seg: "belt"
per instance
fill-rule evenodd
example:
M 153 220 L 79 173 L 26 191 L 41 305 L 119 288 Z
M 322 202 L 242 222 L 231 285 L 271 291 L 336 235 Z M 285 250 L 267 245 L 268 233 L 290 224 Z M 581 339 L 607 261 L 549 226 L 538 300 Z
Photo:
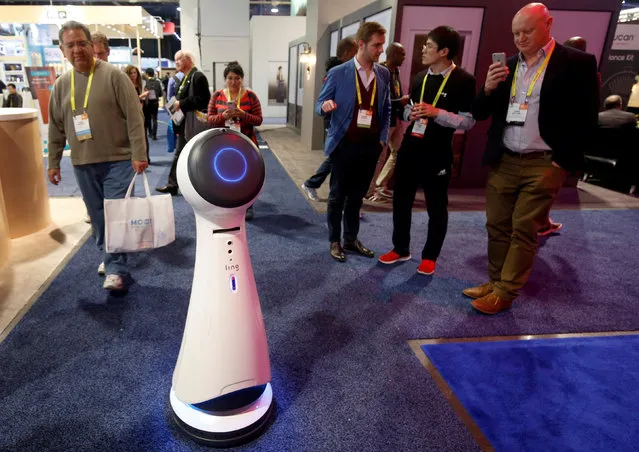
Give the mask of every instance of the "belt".
M 525 153 L 521 153 L 512 151 L 508 149 L 504 149 L 505 154 L 510 156 L 522 159 L 531 159 L 544 158 L 547 156 L 552 156 L 552 151 L 537 151 Z

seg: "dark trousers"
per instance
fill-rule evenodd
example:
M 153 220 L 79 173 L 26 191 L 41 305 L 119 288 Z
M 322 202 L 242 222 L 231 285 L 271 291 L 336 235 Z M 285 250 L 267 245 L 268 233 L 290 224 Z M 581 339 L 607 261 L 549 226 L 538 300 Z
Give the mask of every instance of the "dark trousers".
M 373 175 L 376 163 L 381 152 L 381 145 L 378 140 L 358 143 L 349 143 L 344 139 L 331 154 L 329 158 L 331 167 L 330 189 L 327 210 L 327 218 L 329 233 L 329 241 L 334 242 L 340 242 L 342 233 L 341 228 L 343 218 L 344 225 L 344 241 L 353 241 L 357 239 L 359 230 L 359 214 L 363 199 Z
M 168 181 L 168 186 L 173 187 L 178 187 L 178 185 L 176 173 L 177 163 L 180 155 L 187 142 L 185 138 L 184 127 L 184 120 L 176 132 L 177 132 L 177 145 L 176 149 L 170 170 Z
M 451 174 L 451 165 L 438 163 L 426 157 L 428 151 L 421 147 L 417 148 L 404 146 L 399 150 L 395 172 L 395 187 L 393 195 L 393 241 L 394 251 L 401 256 L 406 256 L 410 254 L 410 235 L 413 205 L 417 190 L 420 186 L 425 193 L 427 212 L 429 217 L 427 239 L 422 251 L 422 259 L 426 259 L 436 261 L 441 251 L 447 230 L 448 220 L 448 190 Z
M 323 183 L 331 172 L 331 163 L 330 158 L 326 158 L 322 163 L 318 169 L 315 174 L 305 181 L 304 185 L 310 188 L 318 189 Z
M 143 110 L 144 114 L 145 122 L 145 128 L 154 140 L 157 136 L 157 127 L 158 105 L 158 101 L 148 101 L 144 106 Z

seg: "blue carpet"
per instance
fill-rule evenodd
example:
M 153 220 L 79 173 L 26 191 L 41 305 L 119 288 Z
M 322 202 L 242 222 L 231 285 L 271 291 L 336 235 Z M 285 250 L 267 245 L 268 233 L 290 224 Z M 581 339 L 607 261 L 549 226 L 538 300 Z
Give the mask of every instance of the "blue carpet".
M 272 384 L 278 405 L 275 422 L 259 440 L 238 450 L 283 451 L 373 451 L 478 450 L 478 446 L 412 352 L 406 340 L 424 338 L 639 329 L 638 291 L 631 276 L 639 261 L 633 247 L 639 211 L 553 211 L 553 218 L 564 223 L 562 233 L 544 243 L 524 293 L 510 312 L 490 318 L 474 313 L 460 291 L 469 285 L 485 281 L 487 250 L 484 213 L 451 213 L 449 233 L 434 277 L 416 275 L 417 260 L 386 267 L 370 259 L 351 255 L 343 265 L 330 258 L 325 217 L 313 210 L 272 153 L 266 149 L 264 155 L 267 173 L 264 191 L 255 204 L 255 219 L 247 225 L 251 254 L 267 330 L 273 375 Z M 170 382 L 181 340 L 193 274 L 195 228 L 192 210 L 180 195 L 174 198 L 177 241 L 163 249 L 129 255 L 131 270 L 136 282 L 126 296 L 118 299 L 104 292 L 95 270 L 101 258 L 92 241 L 85 243 L 0 346 L 0 451 L 73 450 L 198 450 L 198 446 L 175 430 L 166 414 Z M 379 254 L 391 247 L 391 214 L 366 214 L 359 238 Z M 413 254 L 417 256 L 425 238 L 425 212 L 413 216 Z M 170 168 L 158 165 L 160 186 Z M 172 158 L 160 144 L 157 158 Z
M 482 431 L 497 451 L 636 451 L 639 443 L 639 335 L 630 336 L 483 342 L 448 343 L 422 346 L 422 348 Z

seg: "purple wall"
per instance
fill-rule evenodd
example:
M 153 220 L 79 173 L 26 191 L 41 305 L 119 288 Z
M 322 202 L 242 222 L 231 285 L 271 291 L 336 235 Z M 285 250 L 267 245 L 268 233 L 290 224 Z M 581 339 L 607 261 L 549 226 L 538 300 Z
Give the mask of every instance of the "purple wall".
M 399 40 L 401 36 L 403 11 L 404 6 L 484 7 L 484 17 L 475 73 L 479 90 L 483 84 L 491 58 L 492 53 L 504 51 L 509 55 L 516 53 L 511 30 L 511 22 L 513 17 L 518 10 L 529 2 L 518 0 L 459 0 L 452 2 L 445 2 L 441 0 L 397 0 L 397 17 L 394 39 Z M 459 187 L 476 187 L 484 185 L 486 169 L 481 167 L 481 158 L 484 150 L 489 121 L 480 122 L 467 134 L 466 147 L 464 153 L 460 178 L 450 184 Z M 605 11 L 612 13 L 605 45 L 601 61 L 607 61 L 608 51 L 611 47 L 619 11 L 621 7 L 621 0 L 549 0 L 544 3 L 550 10 Z

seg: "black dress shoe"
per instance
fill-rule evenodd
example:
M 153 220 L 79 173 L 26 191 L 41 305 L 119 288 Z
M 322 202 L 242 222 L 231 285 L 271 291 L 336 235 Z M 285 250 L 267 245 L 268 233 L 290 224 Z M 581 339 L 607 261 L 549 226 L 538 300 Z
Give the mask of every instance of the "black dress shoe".
M 169 193 L 173 196 L 177 195 L 178 191 L 178 187 L 177 186 L 165 185 L 165 186 L 157 188 L 155 190 L 161 193 Z
M 330 251 L 331 257 L 332 257 L 339 262 L 345 262 L 346 260 L 346 256 L 340 242 L 331 242 Z
M 374 258 L 374 252 L 363 245 L 358 239 L 353 242 L 344 242 L 344 250 L 355 252 L 363 256 L 370 258 Z
M 253 206 L 250 206 L 247 210 L 245 214 L 245 220 L 247 221 L 251 221 L 254 217 L 254 213 Z

